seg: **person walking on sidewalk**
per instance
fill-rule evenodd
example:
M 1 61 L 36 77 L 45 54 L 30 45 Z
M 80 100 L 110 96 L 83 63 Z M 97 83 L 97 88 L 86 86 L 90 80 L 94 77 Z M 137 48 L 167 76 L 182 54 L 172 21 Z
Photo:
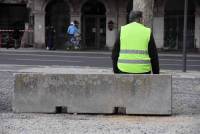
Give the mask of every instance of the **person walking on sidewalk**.
M 152 73 L 155 74 L 159 74 L 159 65 L 157 49 L 155 43 L 151 29 L 146 27 L 142 24 L 143 20 L 142 13 L 141 11 L 131 11 L 130 15 L 129 16 L 129 21 L 130 23 L 124 26 L 122 26 L 120 31 L 116 39 L 112 52 L 113 69 L 114 73 L 124 73 L 143 74 L 148 74 Z
M 54 46 L 54 40 L 55 32 L 56 32 L 54 27 L 51 25 L 47 27 L 47 50 L 54 50 L 55 49 Z

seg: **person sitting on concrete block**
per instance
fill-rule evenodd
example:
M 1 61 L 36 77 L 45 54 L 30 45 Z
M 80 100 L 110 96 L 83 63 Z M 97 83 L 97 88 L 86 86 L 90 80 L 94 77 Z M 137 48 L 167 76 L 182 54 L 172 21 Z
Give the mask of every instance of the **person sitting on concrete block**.
M 113 69 L 114 73 L 123 73 L 144 74 L 150 74 L 151 72 L 154 74 L 159 74 L 159 64 L 157 50 L 154 39 L 151 29 L 146 27 L 142 24 L 143 20 L 142 13 L 141 11 L 131 11 L 130 15 L 129 16 L 129 21 L 130 23 L 124 26 L 122 26 L 115 43 L 112 52 Z

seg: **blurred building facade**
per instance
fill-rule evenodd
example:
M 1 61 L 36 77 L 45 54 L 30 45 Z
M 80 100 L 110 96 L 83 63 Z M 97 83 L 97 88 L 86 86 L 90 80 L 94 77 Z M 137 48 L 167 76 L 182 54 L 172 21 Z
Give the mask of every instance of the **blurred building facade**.
M 82 34 L 82 44 L 85 48 L 92 49 L 98 49 L 96 50 L 107 48 L 111 49 L 115 41 L 116 35 L 119 30 L 121 26 L 127 23 L 127 17 L 129 13 L 133 6 L 133 0 L 0 0 L 0 29 L 11 28 L 12 23 L 19 21 L 23 30 L 23 25 L 21 24 L 28 22 L 31 29 L 33 29 L 33 47 L 38 48 L 45 48 L 45 30 L 47 26 L 52 26 L 56 29 L 55 40 L 56 48 L 60 49 L 64 49 L 64 43 L 66 39 L 66 30 L 71 21 L 77 21 L 79 24 L 79 28 Z M 162 49 L 181 50 L 183 42 L 183 28 L 184 0 L 154 0 L 153 19 L 153 31 L 156 42 L 158 48 Z M 189 0 L 188 11 L 188 19 L 187 48 L 192 50 L 196 50 L 200 49 L 200 0 Z M 9 12 L 9 15 L 6 14 Z
M 154 35 L 157 45 L 158 48 L 165 48 L 175 50 L 180 50 L 182 49 L 183 41 L 183 35 L 184 15 L 184 0 L 155 0 L 154 5 L 154 10 L 153 29 Z M 200 50 L 200 1 L 198 0 L 188 0 L 188 14 L 187 12 L 188 17 L 187 36 L 187 49 L 198 50 Z

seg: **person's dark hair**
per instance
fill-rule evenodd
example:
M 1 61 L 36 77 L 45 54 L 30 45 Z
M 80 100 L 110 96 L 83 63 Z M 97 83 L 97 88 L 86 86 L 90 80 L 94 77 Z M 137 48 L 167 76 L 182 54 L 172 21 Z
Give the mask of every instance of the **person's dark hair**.
M 143 14 L 141 11 L 134 11 L 132 10 L 129 15 L 129 22 L 140 22 L 141 18 L 142 20 Z

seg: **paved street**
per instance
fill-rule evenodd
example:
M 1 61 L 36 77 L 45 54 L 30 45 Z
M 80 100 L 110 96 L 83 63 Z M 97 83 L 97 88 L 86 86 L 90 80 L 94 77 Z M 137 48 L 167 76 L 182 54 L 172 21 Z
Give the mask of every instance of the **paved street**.
M 183 66 L 183 61 L 182 54 L 159 54 L 159 58 L 160 64 L 161 69 L 174 70 L 182 70 Z M 194 55 L 192 54 L 188 54 L 187 59 L 187 69 L 190 70 L 195 70 L 200 71 L 200 54 L 198 55 L 199 54 Z
M 76 52 L 64 51 L 50 51 L 42 50 L 20 49 L 16 50 L 12 49 L 7 50 L 5 49 L 1 49 L 0 52 L 0 64 L 4 64 L 25 65 L 33 65 L 50 66 L 54 65 L 63 66 L 81 66 L 98 67 L 102 67 L 111 68 L 112 66 L 111 57 L 111 53 L 109 52 L 104 52 L 100 51 L 96 52 L 80 51 L 82 52 L 74 51 Z M 182 54 L 171 54 L 169 53 L 165 54 L 161 53 L 163 54 L 159 54 L 160 65 L 161 69 L 170 70 L 182 70 Z M 196 70 L 200 71 L 200 54 L 189 54 L 187 59 L 187 66 L 188 70 Z
M 100 52 L 94 53 L 96 52 L 76 52 L 56 51 L 33 51 L 25 52 L 19 51 L 15 50 L 17 51 L 5 51 L 0 53 L 0 63 L 3 64 L 7 64 L 26 65 L 40 65 L 49 66 L 53 65 L 68 66 L 81 66 L 100 67 L 110 67 L 112 66 L 111 62 L 110 53 Z

